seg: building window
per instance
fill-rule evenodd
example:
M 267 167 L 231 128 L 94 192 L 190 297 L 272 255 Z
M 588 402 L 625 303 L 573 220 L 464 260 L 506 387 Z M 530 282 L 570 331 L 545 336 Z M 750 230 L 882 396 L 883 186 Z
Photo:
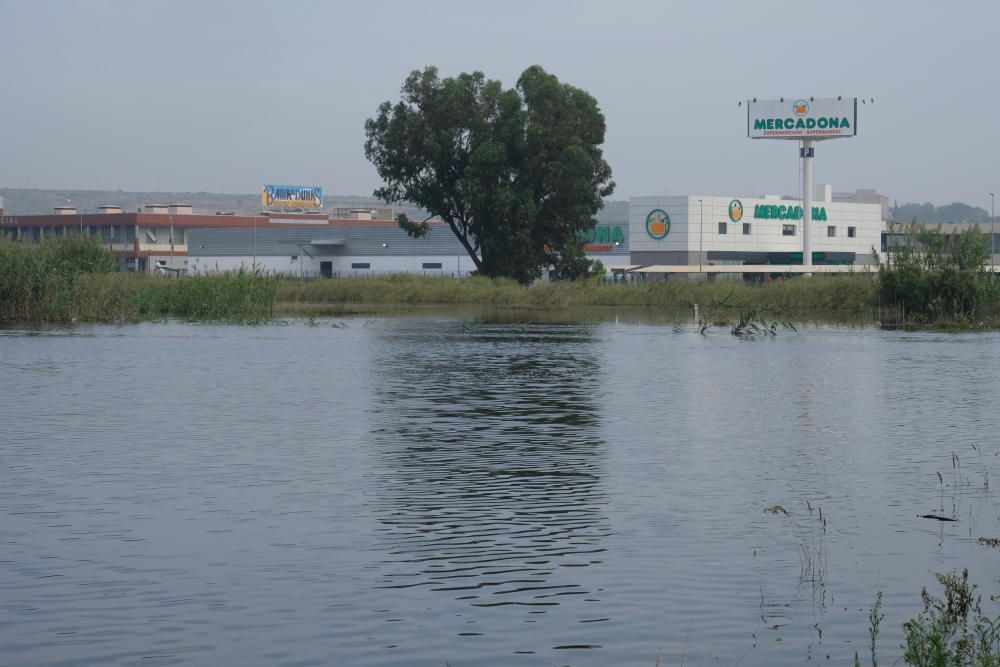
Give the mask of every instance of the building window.
M 370 263 L 366 262 L 355 262 L 351 264 L 351 269 L 370 269 L 371 267 Z
M 856 236 L 856 227 L 848 227 L 847 233 L 848 237 L 853 238 L 857 237 Z
M 751 233 L 751 223 L 743 223 L 742 227 L 743 233 L 743 235 L 750 235 Z
M 827 236 L 830 237 L 836 237 L 836 227 L 834 226 L 828 226 L 827 229 Z
M 723 222 L 719 222 L 718 225 L 718 232 L 721 236 L 727 234 L 727 223 Z
M 782 226 L 782 236 L 796 236 L 796 226 L 793 224 L 786 224 Z
M 425 262 L 421 265 L 423 269 L 442 269 L 442 263 L 438 262 Z

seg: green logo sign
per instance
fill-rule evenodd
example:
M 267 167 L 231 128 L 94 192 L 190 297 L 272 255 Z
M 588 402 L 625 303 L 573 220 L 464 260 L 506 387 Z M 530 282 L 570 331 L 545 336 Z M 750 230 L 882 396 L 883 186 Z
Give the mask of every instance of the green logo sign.
M 839 118 L 834 117 L 806 118 L 800 117 L 796 119 L 789 117 L 784 119 L 780 118 L 754 118 L 753 125 L 753 130 L 785 130 L 802 129 L 806 130 L 821 129 L 847 129 L 851 127 L 849 120 L 845 117 Z
M 654 239 L 659 240 L 664 238 L 668 235 L 671 225 L 669 215 L 661 209 L 655 209 L 646 216 L 645 227 L 648 235 Z
M 796 220 L 803 218 L 803 210 L 801 206 L 787 205 L 755 205 L 754 210 L 754 218 L 761 219 Z M 827 221 L 827 212 L 825 207 L 812 207 L 812 220 L 817 222 L 822 221 Z
M 593 229 L 579 234 L 579 239 L 586 245 L 612 245 L 619 246 L 624 243 L 624 235 L 620 226 L 595 226 Z
M 732 222 L 739 222 L 743 216 L 743 206 L 741 200 L 735 199 L 729 203 L 729 217 Z

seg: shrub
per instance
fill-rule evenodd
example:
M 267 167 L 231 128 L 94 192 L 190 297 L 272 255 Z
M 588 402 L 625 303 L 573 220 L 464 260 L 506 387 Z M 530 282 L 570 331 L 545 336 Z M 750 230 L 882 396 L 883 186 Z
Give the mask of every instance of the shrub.
M 986 236 L 975 227 L 950 236 L 942 233 L 940 226 L 930 229 L 913 222 L 905 228 L 902 244 L 891 246 L 879 267 L 878 296 L 883 306 L 890 306 L 902 311 L 905 320 L 920 323 L 927 323 L 944 320 L 956 320 L 978 322 L 995 312 L 999 303 L 997 285 L 985 267 L 989 252 Z M 897 230 L 890 225 L 890 234 Z

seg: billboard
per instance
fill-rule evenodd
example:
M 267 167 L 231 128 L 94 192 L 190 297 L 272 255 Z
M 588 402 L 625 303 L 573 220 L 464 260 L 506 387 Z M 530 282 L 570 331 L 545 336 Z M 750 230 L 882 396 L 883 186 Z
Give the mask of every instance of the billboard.
M 265 210 L 270 209 L 322 209 L 323 203 L 323 187 L 314 186 L 263 185 L 262 190 L 262 205 Z
M 764 138 L 768 139 L 817 140 L 855 136 L 857 132 L 857 98 L 852 97 L 832 98 L 790 98 L 762 100 L 754 99 L 747 102 L 748 117 L 747 122 L 748 137 L 755 139 Z

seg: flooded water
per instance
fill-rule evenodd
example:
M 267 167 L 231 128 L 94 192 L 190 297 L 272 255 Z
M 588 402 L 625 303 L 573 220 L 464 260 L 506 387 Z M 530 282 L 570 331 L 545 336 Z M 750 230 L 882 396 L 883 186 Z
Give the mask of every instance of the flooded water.
M 1000 594 L 1000 552 L 977 541 L 1000 536 L 1000 414 L 1000 334 L 907 333 L 841 326 L 807 327 L 766 339 L 739 339 L 720 327 L 699 335 L 696 327 L 604 316 L 566 323 L 464 315 L 334 318 L 255 327 L 183 324 L 0 329 L 0 663 L 14 665 L 754 665 L 851 664 L 855 650 L 867 655 L 868 609 L 879 589 L 886 594 L 881 661 L 890 665 L 900 654 L 900 624 L 920 611 L 920 588 L 934 584 L 932 572 L 967 567 L 984 594 Z M 958 519 L 947 523 L 917 517 L 923 513 Z

